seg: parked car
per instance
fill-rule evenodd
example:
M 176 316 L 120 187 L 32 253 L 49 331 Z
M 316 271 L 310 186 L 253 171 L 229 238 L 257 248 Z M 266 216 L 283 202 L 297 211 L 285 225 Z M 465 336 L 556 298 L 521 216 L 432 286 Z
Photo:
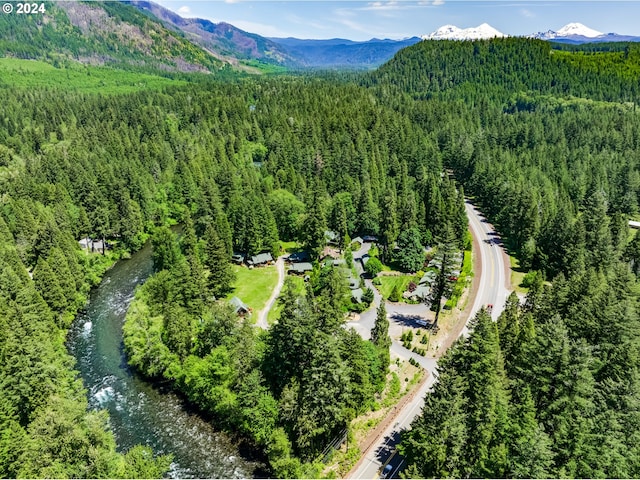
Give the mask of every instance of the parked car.
M 391 464 L 387 464 L 384 468 L 380 477 L 384 479 L 389 478 L 393 468 Z

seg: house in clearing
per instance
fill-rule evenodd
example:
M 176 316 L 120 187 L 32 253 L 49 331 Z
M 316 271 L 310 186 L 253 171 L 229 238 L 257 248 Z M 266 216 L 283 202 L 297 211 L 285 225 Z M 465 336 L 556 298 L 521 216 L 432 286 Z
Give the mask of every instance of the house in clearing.
M 234 296 L 229 301 L 229 303 L 232 307 L 237 315 L 242 316 L 250 315 L 251 312 L 249 307 L 241 301 L 238 297 Z
M 300 263 L 293 263 L 289 268 L 288 273 L 291 274 L 295 274 L 302 275 L 313 270 L 313 266 L 311 263 L 307 262 L 302 262 Z
M 247 263 L 250 266 L 261 266 L 269 264 L 273 262 L 273 258 L 271 254 L 267 252 L 265 253 L 261 253 L 257 255 L 251 256 Z

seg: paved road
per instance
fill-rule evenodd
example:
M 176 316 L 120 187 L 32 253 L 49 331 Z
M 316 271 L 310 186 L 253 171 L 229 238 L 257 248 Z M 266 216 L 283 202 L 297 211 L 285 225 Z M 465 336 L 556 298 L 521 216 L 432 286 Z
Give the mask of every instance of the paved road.
M 393 341 L 391 349 L 392 353 L 406 359 L 412 356 L 429 372 L 430 376 L 412 402 L 406 405 L 398 415 L 396 423 L 387 428 L 371 449 L 365 453 L 365 457 L 357 469 L 351 473 L 350 478 L 377 478 L 382 468 L 387 464 L 392 464 L 392 469 L 387 478 L 397 478 L 404 465 L 404 459 L 394 451 L 400 439 L 401 431 L 409 428 L 414 418 L 421 413 L 425 395 L 431 389 L 437 378 L 437 359 L 418 356 L 407 350 L 399 342 Z M 472 234 L 480 248 L 476 248 L 475 255 L 480 255 L 482 269 L 473 273 L 479 278 L 479 289 L 470 314 L 461 335 L 468 335 L 467 323 L 479 309 L 488 304 L 493 304 L 492 318 L 496 319 L 504 307 L 504 303 L 509 293 L 507 286 L 505 258 L 501 242 L 495 231 L 474 206 L 467 202 L 466 209 Z M 413 315 L 421 316 L 426 314 L 426 305 L 397 305 L 387 303 L 387 310 L 390 321 L 390 329 Z M 348 323 L 347 326 L 355 328 L 364 338 L 369 338 L 376 316 L 375 307 L 362 314 L 359 321 Z M 379 294 L 375 302 L 375 306 L 379 305 Z M 354 253 L 354 261 L 358 255 L 361 251 Z
M 278 274 L 278 282 L 276 286 L 263 309 L 259 311 L 255 325 L 265 330 L 269 329 L 267 318 L 269 312 L 275 303 L 280 293 L 284 283 L 285 275 L 284 256 L 279 256 L 276 261 L 276 266 Z
M 493 227 L 472 204 L 467 201 L 465 206 L 471 230 L 479 245 L 479 254 L 481 259 L 482 269 L 479 289 L 471 311 L 471 318 L 484 306 L 493 304 L 492 317 L 495 321 L 504 309 L 505 302 L 510 293 L 509 288 L 510 281 L 507 277 L 509 259 L 504 252 L 502 241 Z M 466 324 L 461 334 L 468 337 L 469 331 Z

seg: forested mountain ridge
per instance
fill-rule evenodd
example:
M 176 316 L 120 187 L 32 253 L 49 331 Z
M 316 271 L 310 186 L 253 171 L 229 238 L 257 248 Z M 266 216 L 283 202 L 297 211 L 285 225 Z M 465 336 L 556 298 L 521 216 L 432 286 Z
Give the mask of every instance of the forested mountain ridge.
M 138 0 L 132 0 L 125 2 L 143 11 L 148 12 L 157 18 L 183 32 L 188 39 L 209 51 L 215 52 L 224 59 L 233 63 L 237 63 L 239 59 L 256 60 L 292 67 L 301 66 L 300 59 L 292 55 L 284 48 L 276 42 L 256 34 L 246 32 L 230 24 L 224 22 L 214 23 L 206 19 L 194 18 L 185 18 L 153 2 Z
M 621 50 L 616 43 L 595 47 L 590 45 L 567 47 L 539 40 L 510 37 L 509 38 L 468 42 L 438 41 L 424 41 L 398 52 L 395 57 L 369 76 L 372 82 L 387 85 L 394 85 L 417 98 L 445 97 L 478 101 L 485 97 L 502 102 L 520 92 L 533 92 L 540 94 L 568 95 L 615 102 L 625 101 L 637 103 L 640 99 L 640 90 L 637 79 L 640 68 L 640 45 L 631 43 L 624 44 Z
M 42 59 L 60 66 L 70 60 L 90 65 L 108 65 L 113 64 L 130 68 L 186 72 L 208 72 L 220 70 L 225 64 L 211 53 L 185 39 L 183 35 L 167 29 L 159 22 L 129 5 L 119 2 L 80 2 L 71 1 L 44 3 L 45 11 L 27 15 L 0 15 L 0 29 L 3 33 L 0 43 L 0 49 L 4 56 L 26 59 Z

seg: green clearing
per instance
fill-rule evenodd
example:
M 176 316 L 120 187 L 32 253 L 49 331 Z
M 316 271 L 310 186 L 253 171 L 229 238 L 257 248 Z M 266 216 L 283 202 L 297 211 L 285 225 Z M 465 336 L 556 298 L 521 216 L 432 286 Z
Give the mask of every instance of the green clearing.
M 515 256 L 509 255 L 511 271 L 511 287 L 518 293 L 524 294 L 528 293 L 528 289 L 521 286 L 526 273 L 520 266 L 519 261 Z
M 85 93 L 122 94 L 148 89 L 154 90 L 169 86 L 188 84 L 182 80 L 176 80 L 155 75 L 106 67 L 93 67 L 68 62 L 62 69 L 45 62 L 36 60 L 27 60 L 11 58 L 0 58 L 0 87 L 25 88 L 48 87 Z
M 296 241 L 282 241 L 280 242 L 281 248 L 281 250 L 287 253 L 294 253 L 302 250 L 302 244 Z
M 252 309 L 254 315 L 264 308 L 272 292 L 277 285 L 278 277 L 276 266 L 261 267 L 250 269 L 246 267 L 234 266 L 234 271 L 236 274 L 236 280 L 234 283 L 234 291 L 227 298 L 235 296 L 239 297 L 242 301 Z
M 290 278 L 293 283 L 295 293 L 299 295 L 305 295 L 306 291 L 305 287 L 305 283 L 302 277 L 297 276 L 293 275 L 290 275 L 286 278 Z M 278 319 L 280 314 L 282 310 L 282 305 L 277 299 L 274 305 L 269 312 L 267 318 L 268 325 L 272 325 Z
M 377 287 L 380 293 L 386 301 L 396 285 L 400 288 L 402 293 L 406 290 L 410 282 L 413 281 L 417 283 L 420 280 L 414 275 L 401 275 L 397 276 L 380 276 L 376 277 L 380 280 L 380 285 Z

